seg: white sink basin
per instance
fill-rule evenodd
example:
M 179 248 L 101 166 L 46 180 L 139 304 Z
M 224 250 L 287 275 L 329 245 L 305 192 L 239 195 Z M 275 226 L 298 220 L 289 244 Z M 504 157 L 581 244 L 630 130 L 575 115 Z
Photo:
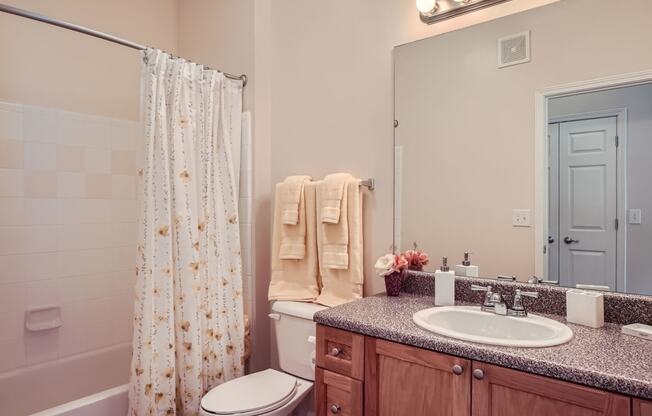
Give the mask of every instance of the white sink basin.
M 480 307 L 462 306 L 447 306 L 445 307 L 435 307 L 422 310 L 413 315 L 413 321 L 421 328 L 441 335 L 462 340 L 486 344 L 515 347 L 546 347 L 558 345 L 568 342 L 573 336 L 572 329 L 560 322 L 540 316 L 530 314 L 526 317 L 509 317 L 481 311 Z

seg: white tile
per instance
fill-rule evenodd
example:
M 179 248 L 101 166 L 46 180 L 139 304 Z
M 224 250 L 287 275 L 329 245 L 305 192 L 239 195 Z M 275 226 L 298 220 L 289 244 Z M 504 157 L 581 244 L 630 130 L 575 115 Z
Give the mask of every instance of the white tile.
M 26 142 L 24 145 L 24 166 L 26 170 L 47 171 L 55 171 L 57 166 L 56 149 L 56 145 L 52 143 Z
M 59 354 L 59 338 L 60 336 L 59 329 L 52 329 L 47 331 L 37 332 L 25 332 L 24 347 L 26 363 L 28 365 L 33 365 L 54 360 L 58 358 Z
M 25 207 L 23 198 L 0 198 L 0 226 L 13 226 L 25 224 Z
M 59 329 L 59 356 L 64 357 L 79 353 L 85 350 L 85 339 L 87 335 L 86 330 L 86 320 L 83 315 L 82 302 L 75 302 L 73 303 L 62 303 L 61 308 L 63 325 Z
M 81 173 L 59 172 L 57 175 L 57 182 L 58 198 L 84 198 L 86 189 L 85 174 Z
M 0 227 L 0 255 L 17 254 L 21 254 L 25 252 L 25 227 Z
M 24 366 L 26 361 L 25 357 L 23 339 L 16 340 L 5 342 L 0 342 L 0 351 L 3 351 L 0 355 L 0 373 L 5 371 Z
M 57 213 L 57 199 L 26 198 L 25 201 L 25 223 L 29 225 L 42 225 L 57 224 L 58 220 Z
M 57 230 L 57 239 L 58 249 L 62 251 L 101 248 L 113 246 L 113 238 L 114 236 L 112 228 L 108 223 L 103 223 L 99 224 L 86 224 L 64 225 L 59 226 Z
M 108 222 L 111 215 L 110 210 L 111 200 L 105 199 L 80 199 L 73 198 L 69 199 L 60 199 L 57 204 L 58 220 L 58 224 L 104 223 Z
M 112 169 L 111 157 L 112 153 L 110 150 L 105 149 L 87 148 L 85 154 L 85 171 L 88 173 L 111 173 Z
M 136 264 L 136 258 L 137 254 L 136 245 L 132 246 L 129 246 L 113 248 L 109 249 L 109 271 L 122 271 L 126 270 L 131 271 L 135 270 Z
M 23 115 L 21 106 L 7 104 L 3 104 L 0 108 L 0 140 L 22 140 L 22 119 Z
M 53 252 L 57 250 L 57 228 L 53 225 L 45 225 L 41 226 L 29 226 L 25 228 L 25 251 L 28 253 L 36 253 Z
M 110 222 L 135 222 L 138 218 L 138 200 L 119 200 L 115 199 L 110 202 L 110 215 L 111 213 Z
M 112 197 L 116 199 L 136 199 L 136 177 L 131 175 L 112 175 Z
M 57 276 L 61 277 L 74 276 L 79 276 L 104 273 L 125 269 L 117 269 L 121 264 L 114 262 L 119 259 L 115 252 L 116 249 L 94 249 L 90 250 L 85 250 L 63 251 L 57 253 Z
M 18 313 L 24 313 L 26 304 L 26 287 L 24 283 L 12 283 L 10 284 L 5 284 L 0 286 L 0 314 L 11 313 L 11 312 Z
M 85 276 L 75 276 L 71 277 L 56 278 L 57 289 L 56 290 L 57 296 L 61 304 L 67 304 L 73 302 L 78 302 L 86 299 L 87 298 L 85 281 L 87 277 Z
M 125 295 L 131 299 L 134 293 L 135 283 L 136 279 L 136 275 L 135 270 L 125 270 L 121 271 L 112 272 L 110 275 L 111 294 L 118 295 L 122 294 Z
M 133 246 L 137 244 L 137 225 L 134 221 L 134 223 L 117 223 L 111 224 L 110 228 L 111 232 L 111 247 L 129 246 Z
M 55 305 L 59 303 L 57 288 L 57 283 L 53 278 L 48 280 L 43 280 L 26 283 L 27 296 L 26 307 L 29 308 L 36 308 L 51 305 Z
M 0 168 L 0 197 L 22 197 L 24 194 L 24 171 L 20 169 L 10 169 Z
M 13 255 L 6 255 L 0 256 L 0 285 L 6 283 L 16 283 L 24 281 L 25 271 L 24 265 L 25 263 L 25 256 L 21 254 L 15 254 Z
M 25 141 L 30 141 L 48 143 L 57 143 L 58 123 L 58 111 L 44 108 L 26 106 L 24 110 L 23 121 L 23 133 Z
M 134 302 L 132 296 L 121 295 L 113 298 L 112 303 L 112 321 L 113 343 L 123 343 L 132 340 L 133 330 Z
M 9 312 L 0 315 L 0 343 L 19 339 L 23 337 L 24 327 L 24 314 L 19 312 Z
M 89 324 L 86 330 L 85 349 L 88 351 L 101 348 L 106 347 L 112 344 L 113 336 L 111 319 L 106 321 L 94 322 Z
M 113 120 L 115 121 L 111 121 L 111 148 L 114 150 L 135 150 L 138 143 L 142 143 L 142 140 L 139 136 L 139 128 L 138 123 L 134 122 Z
M 65 112 L 61 112 L 58 135 L 60 144 L 94 147 L 106 149 L 110 149 L 110 129 L 109 122 L 105 119 L 92 116 Z
M 43 253 L 27 254 L 25 257 L 25 281 L 31 281 L 49 279 L 56 277 L 57 275 L 58 256 L 56 252 L 51 253 Z

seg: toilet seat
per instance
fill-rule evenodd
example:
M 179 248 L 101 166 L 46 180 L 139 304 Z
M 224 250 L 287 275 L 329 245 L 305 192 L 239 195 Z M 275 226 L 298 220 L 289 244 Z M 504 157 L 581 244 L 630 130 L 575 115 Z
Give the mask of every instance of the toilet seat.
M 201 400 L 201 407 L 204 412 L 211 415 L 248 416 L 256 416 L 271 412 L 289 403 L 297 395 L 298 382 L 295 377 L 272 369 L 269 369 L 235 379 L 214 388 L 207 393 Z

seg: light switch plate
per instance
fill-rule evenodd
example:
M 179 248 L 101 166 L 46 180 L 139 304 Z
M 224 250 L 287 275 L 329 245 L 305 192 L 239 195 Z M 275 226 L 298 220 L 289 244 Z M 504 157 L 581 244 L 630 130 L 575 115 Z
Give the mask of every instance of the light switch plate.
M 512 225 L 515 227 L 531 227 L 531 211 L 528 209 L 513 209 L 512 214 Z
M 629 209 L 628 212 L 628 223 L 631 224 L 641 224 L 642 222 L 642 210 L 640 209 Z

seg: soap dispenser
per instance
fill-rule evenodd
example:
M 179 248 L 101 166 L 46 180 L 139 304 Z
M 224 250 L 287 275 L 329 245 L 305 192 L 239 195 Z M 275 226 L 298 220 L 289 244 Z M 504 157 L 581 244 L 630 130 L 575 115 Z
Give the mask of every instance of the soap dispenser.
M 471 265 L 469 258 L 469 252 L 465 252 L 463 261 L 461 265 L 456 265 L 454 269 L 455 271 L 455 275 L 459 276 L 472 277 L 479 277 L 479 268 L 475 265 Z
M 454 271 L 451 271 L 447 263 L 447 257 L 443 257 L 441 266 L 435 273 L 435 306 L 451 306 L 455 304 L 455 275 Z

